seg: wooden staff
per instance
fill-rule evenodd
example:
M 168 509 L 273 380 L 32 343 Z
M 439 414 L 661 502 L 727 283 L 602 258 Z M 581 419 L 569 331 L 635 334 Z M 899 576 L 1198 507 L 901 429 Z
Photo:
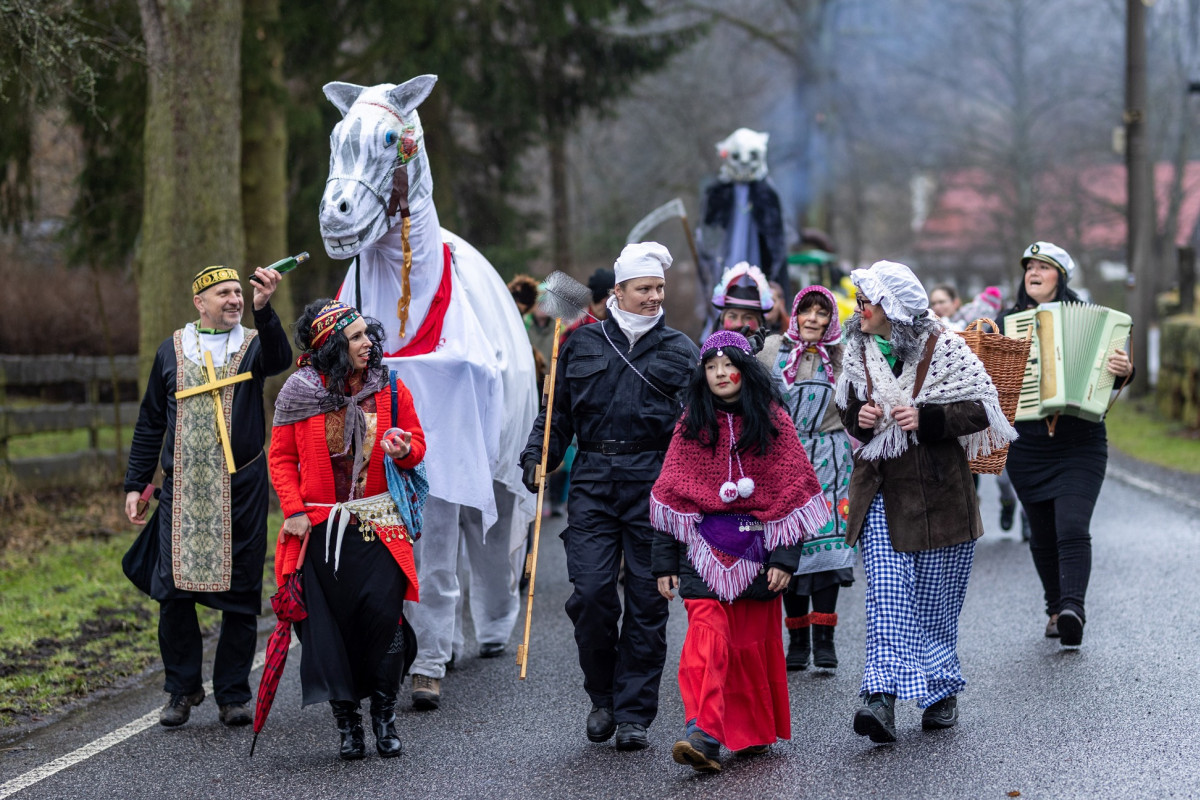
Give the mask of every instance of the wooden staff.
M 546 411 L 541 459 L 537 472 L 538 489 L 532 547 L 526 559 L 525 575 L 528 579 L 528 589 L 523 641 L 517 648 L 517 663 L 520 668 L 519 678 L 524 681 L 527 672 L 533 598 L 535 589 L 536 571 L 543 507 L 547 483 L 546 474 L 551 432 L 551 424 L 555 390 L 556 370 L 562 325 L 562 318 L 555 318 L 552 352 L 546 384 L 544 399 Z

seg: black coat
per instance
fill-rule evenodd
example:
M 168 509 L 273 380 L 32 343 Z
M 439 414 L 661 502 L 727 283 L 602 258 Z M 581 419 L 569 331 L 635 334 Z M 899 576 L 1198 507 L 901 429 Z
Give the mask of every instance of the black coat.
M 762 262 L 759 266 L 768 279 L 779 282 L 783 286 L 788 286 L 786 266 L 786 239 L 781 206 L 778 193 L 770 179 L 749 182 L 749 197 L 752 218 L 757 229 L 759 240 L 758 244 Z M 703 218 L 703 225 L 719 228 L 728 233 L 734 212 L 734 183 L 725 181 L 718 181 L 711 184 L 705 189 Z M 726 264 L 726 268 L 734 265 Z
M 612 319 L 576 329 L 560 351 L 555 382 L 555 393 L 547 470 L 557 468 L 574 436 L 582 442 L 615 441 L 662 441 L 662 450 L 615 455 L 580 450 L 574 461 L 571 479 L 598 481 L 623 480 L 653 482 L 658 476 L 680 406 L 678 395 L 686 386 L 699 359 L 698 349 L 687 336 L 670 328 L 662 321 L 640 338 L 631 350 L 626 336 Z M 545 408 L 537 417 L 520 460 L 522 465 L 540 460 L 546 419 Z M 623 353 L 637 373 L 621 358 Z
M 669 533 L 658 531 L 653 543 L 652 556 L 652 573 L 655 578 L 671 575 L 679 575 L 679 595 L 685 599 L 720 599 L 707 585 L 693 567 L 687 556 L 687 546 L 677 540 Z M 769 591 L 766 573 L 772 566 L 793 574 L 797 566 L 803 545 L 798 543 L 792 546 L 775 548 L 768 555 L 767 563 L 749 586 L 738 595 L 737 600 L 747 599 L 765 601 L 777 597 L 781 593 Z

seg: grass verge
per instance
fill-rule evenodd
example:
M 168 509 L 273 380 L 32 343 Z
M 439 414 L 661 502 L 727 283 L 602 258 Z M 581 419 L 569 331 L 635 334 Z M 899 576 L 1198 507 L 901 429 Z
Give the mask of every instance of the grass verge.
M 56 712 L 79 699 L 142 672 L 160 662 L 157 640 L 158 605 L 131 585 L 121 571 L 120 559 L 137 534 L 119 511 L 121 495 L 117 487 L 105 491 L 69 493 L 51 498 L 20 498 L 7 500 L 1 510 L 8 526 L 0 552 L 0 729 Z M 198 606 L 201 628 L 208 634 L 216 633 L 220 613 Z M 270 557 L 264 572 L 264 611 L 271 613 L 265 599 L 275 591 Z M 273 553 L 274 535 L 281 522 L 277 511 L 269 519 L 269 555 Z
M 1152 398 L 1140 398 L 1136 400 L 1120 400 L 1113 406 L 1106 419 L 1109 442 L 1130 457 L 1163 467 L 1200 475 L 1200 431 L 1191 430 L 1179 423 L 1163 419 L 1157 412 Z
M 85 429 L 77 429 L 71 431 L 35 434 L 13 437 L 8 443 L 10 459 L 15 459 L 71 453 L 90 449 L 89 432 Z M 97 447 L 101 450 L 115 450 L 115 430 L 112 426 L 97 428 Z M 122 427 L 122 435 L 123 449 L 128 451 L 132 441 L 134 425 L 132 421 Z

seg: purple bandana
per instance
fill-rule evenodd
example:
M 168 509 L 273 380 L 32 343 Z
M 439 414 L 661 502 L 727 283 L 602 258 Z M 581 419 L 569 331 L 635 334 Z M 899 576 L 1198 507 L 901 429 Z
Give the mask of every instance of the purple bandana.
M 731 602 L 747 588 L 761 571 L 767 557 L 765 542 L 765 525 L 749 516 L 740 514 L 708 514 L 696 523 L 696 532 L 700 535 L 689 545 L 689 559 L 706 585 L 724 602 Z

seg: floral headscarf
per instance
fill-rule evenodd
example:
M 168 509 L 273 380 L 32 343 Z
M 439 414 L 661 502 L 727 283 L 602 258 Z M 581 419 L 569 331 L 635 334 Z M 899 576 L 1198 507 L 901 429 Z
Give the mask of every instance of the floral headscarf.
M 785 381 L 789 386 L 793 384 L 796 378 L 799 358 L 809 347 L 813 347 L 819 355 L 825 367 L 826 376 L 831 383 L 836 383 L 836 378 L 827 347 L 837 343 L 841 338 L 841 329 L 838 317 L 838 304 L 831 291 L 824 286 L 812 285 L 801 289 L 794 299 L 791 318 L 784 336 L 793 343 L 793 348 L 789 354 L 783 372 Z M 806 296 L 814 293 L 822 294 L 827 298 L 832 309 L 830 322 L 823 337 L 816 343 L 810 343 L 803 340 L 800 333 L 798 313 Z

